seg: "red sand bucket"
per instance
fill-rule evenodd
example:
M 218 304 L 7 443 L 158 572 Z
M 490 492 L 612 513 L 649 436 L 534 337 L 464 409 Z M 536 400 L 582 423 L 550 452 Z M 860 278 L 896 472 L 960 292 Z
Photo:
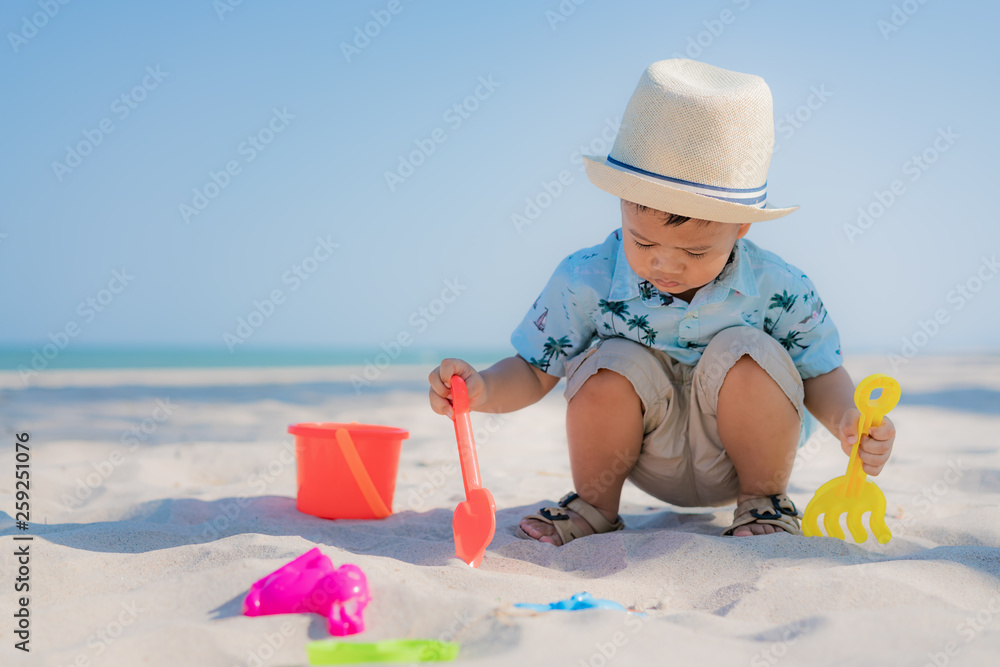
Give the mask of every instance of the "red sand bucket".
M 295 436 L 297 471 L 297 508 L 301 512 L 328 519 L 381 519 L 391 514 L 402 440 L 410 436 L 407 430 L 385 426 L 355 423 L 301 423 L 288 426 L 288 432 Z

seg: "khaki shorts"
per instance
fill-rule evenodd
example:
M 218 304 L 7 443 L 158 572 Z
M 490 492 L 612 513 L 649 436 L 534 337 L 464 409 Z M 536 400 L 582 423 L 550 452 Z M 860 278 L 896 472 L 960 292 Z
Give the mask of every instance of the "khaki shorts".
M 735 503 L 739 490 L 736 472 L 720 440 L 716 417 L 719 392 L 726 374 L 743 355 L 748 354 L 775 380 L 795 407 L 801 418 L 810 416 L 803 409 L 804 391 L 802 379 L 786 350 L 774 338 L 751 326 L 737 326 L 723 330 L 712 339 L 696 366 L 681 364 L 662 352 L 624 338 L 602 339 L 567 362 L 565 397 L 570 400 L 590 376 L 604 367 L 624 376 L 631 382 L 643 404 L 644 436 L 640 457 L 628 477 L 638 488 L 667 503 L 687 507 L 717 506 Z M 815 421 L 804 424 L 800 446 L 814 426 Z

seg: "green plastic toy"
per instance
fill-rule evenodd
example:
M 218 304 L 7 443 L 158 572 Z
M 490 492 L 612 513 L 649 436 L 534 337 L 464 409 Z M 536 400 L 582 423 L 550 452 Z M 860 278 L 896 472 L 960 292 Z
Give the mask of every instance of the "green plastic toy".
M 401 639 L 370 643 L 364 643 L 333 640 L 322 640 L 310 642 L 305 646 L 310 664 L 317 665 L 350 664 L 354 663 L 419 662 L 448 661 L 454 660 L 460 650 L 458 643 L 419 639 Z

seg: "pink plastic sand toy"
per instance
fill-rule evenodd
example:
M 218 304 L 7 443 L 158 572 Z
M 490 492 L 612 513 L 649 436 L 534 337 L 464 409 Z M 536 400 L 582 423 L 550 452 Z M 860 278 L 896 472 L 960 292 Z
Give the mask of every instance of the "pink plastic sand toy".
M 294 560 L 254 583 L 244 601 L 243 613 L 248 616 L 310 612 L 327 616 L 330 635 L 343 636 L 362 632 L 364 628 L 362 613 L 371 598 L 366 578 L 361 569 L 352 564 L 346 564 L 335 570 L 330 559 L 317 548 L 313 548 Z

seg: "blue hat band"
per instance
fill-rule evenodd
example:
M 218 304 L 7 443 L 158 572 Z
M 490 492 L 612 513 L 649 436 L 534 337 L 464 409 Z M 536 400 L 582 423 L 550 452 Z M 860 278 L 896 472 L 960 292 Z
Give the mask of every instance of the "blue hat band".
M 670 183 L 672 187 L 697 194 L 737 204 L 764 208 L 766 203 L 766 181 L 761 187 L 744 189 L 716 186 L 665 176 L 638 168 L 620 161 L 608 155 L 607 160 L 611 163 L 639 174 L 652 177 Z

